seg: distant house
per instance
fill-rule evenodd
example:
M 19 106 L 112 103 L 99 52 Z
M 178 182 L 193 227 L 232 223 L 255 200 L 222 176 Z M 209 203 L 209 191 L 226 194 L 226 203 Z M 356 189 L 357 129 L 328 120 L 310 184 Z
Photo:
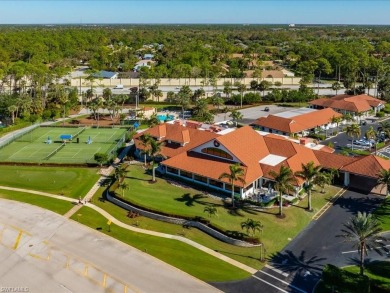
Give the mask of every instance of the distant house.
M 309 102 L 310 108 L 318 109 L 331 108 L 336 111 L 343 114 L 350 114 L 353 116 L 367 116 L 371 109 L 375 113 L 384 108 L 385 102 L 365 94 L 357 95 L 356 96 L 343 94 L 342 95 L 338 95 L 331 98 L 322 98 L 314 100 Z
M 302 136 L 319 127 L 325 130 L 332 126 L 331 121 L 332 117 L 341 117 L 342 115 L 331 109 L 314 110 L 307 108 L 303 108 L 295 110 L 289 111 L 267 116 L 268 117 L 261 117 L 251 124 L 255 129 L 271 133 L 286 135 L 300 134 Z
M 116 72 L 106 71 L 102 70 L 92 75 L 96 78 L 109 79 L 117 79 L 118 77 L 118 73 Z
M 154 57 L 154 55 L 152 54 L 145 54 L 144 53 L 143 60 L 152 60 Z
M 142 60 L 141 60 L 137 62 L 133 68 L 133 71 L 140 71 L 138 70 L 142 67 L 146 67 L 150 68 L 151 66 L 155 61 L 149 60 L 144 60 L 146 59 Z

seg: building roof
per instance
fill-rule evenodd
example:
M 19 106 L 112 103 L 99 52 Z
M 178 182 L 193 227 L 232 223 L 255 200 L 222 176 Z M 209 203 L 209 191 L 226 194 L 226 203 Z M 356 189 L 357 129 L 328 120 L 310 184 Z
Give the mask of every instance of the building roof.
M 378 174 L 382 169 L 389 170 L 390 168 L 390 160 L 386 160 L 382 158 L 372 155 L 368 155 L 370 156 L 365 156 L 360 158 L 349 164 L 341 168 L 342 171 L 346 171 L 351 173 L 353 174 L 362 175 L 364 176 L 376 178 Z
M 101 71 L 95 73 L 92 75 L 96 78 L 99 78 L 110 79 L 115 77 L 118 73 L 114 72 L 101 70 Z
M 375 107 L 381 104 L 384 104 L 384 102 L 380 100 L 365 94 L 357 95 L 356 96 L 343 94 L 344 95 L 338 95 L 331 98 L 322 98 L 314 100 L 309 102 L 309 104 L 323 107 L 349 111 L 358 113 L 368 111 L 372 108 L 370 107 Z
M 336 153 L 332 153 L 324 152 L 321 150 L 313 150 L 314 153 L 318 160 L 320 164 L 326 168 L 331 169 L 339 169 L 345 166 L 350 164 L 355 161 L 359 159 L 355 157 L 344 156 Z
M 165 142 L 161 149 L 161 153 L 166 157 L 172 157 L 177 155 L 182 152 L 218 137 L 219 135 L 215 133 L 207 131 L 199 130 L 193 128 L 189 128 L 185 126 L 178 124 L 174 124 L 164 123 L 156 126 L 134 136 L 134 142 L 137 149 L 143 150 L 144 146 L 142 145 L 141 136 L 147 133 L 156 139 L 160 140 Z
M 286 76 L 282 70 L 262 70 L 261 73 L 261 78 L 282 78 Z
M 296 133 L 301 131 L 306 130 L 312 129 L 322 125 L 328 124 L 333 116 L 338 117 L 343 116 L 332 109 L 328 108 L 323 110 L 314 111 L 295 116 L 289 118 L 281 117 L 281 115 L 269 115 L 266 117 L 261 117 L 251 124 L 256 125 L 280 131 L 286 133 Z

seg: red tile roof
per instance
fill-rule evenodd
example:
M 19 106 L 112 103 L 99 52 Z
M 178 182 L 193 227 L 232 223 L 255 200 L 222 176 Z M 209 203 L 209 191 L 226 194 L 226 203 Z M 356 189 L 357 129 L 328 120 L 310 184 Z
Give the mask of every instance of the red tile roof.
M 219 136 L 218 134 L 212 132 L 200 130 L 192 128 L 188 128 L 179 124 L 172 124 L 164 123 L 147 130 L 134 136 L 135 145 L 137 149 L 144 149 L 141 142 L 140 138 L 143 134 L 148 133 L 153 137 L 157 139 L 160 138 L 160 140 L 165 142 L 165 144 L 162 148 L 162 154 L 166 157 L 172 157 L 184 151 L 188 150 L 201 144 L 211 140 Z
M 342 171 L 346 171 L 355 174 L 376 178 L 379 172 L 383 169 L 387 170 L 390 169 L 390 160 L 386 160 L 382 158 L 373 155 L 369 155 L 369 156 L 360 157 L 360 158 L 353 162 L 341 168 Z
M 309 104 L 314 105 L 341 110 L 343 110 L 360 113 L 361 112 L 370 111 L 371 107 L 375 107 L 381 104 L 384 104 L 384 102 L 380 100 L 370 96 L 364 94 L 360 95 L 355 95 L 357 96 L 342 94 L 344 95 L 338 95 L 331 98 L 322 98 L 314 100 L 309 102 Z
M 278 116 L 273 115 L 269 115 L 266 117 L 260 117 L 252 124 L 276 130 L 286 133 L 295 133 L 315 128 L 315 127 L 328 124 L 333 116 L 338 117 L 343 116 L 332 109 L 329 108 L 316 111 L 315 111 L 300 115 L 290 118 L 286 118 Z

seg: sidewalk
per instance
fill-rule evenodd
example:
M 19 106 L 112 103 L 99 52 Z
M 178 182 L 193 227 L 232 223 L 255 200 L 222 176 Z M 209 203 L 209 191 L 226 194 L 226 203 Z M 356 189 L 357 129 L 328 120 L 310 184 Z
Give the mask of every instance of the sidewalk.
M 140 233 L 149 235 L 159 237 L 180 241 L 200 250 L 224 261 L 228 263 L 252 274 L 256 273 L 257 270 L 239 262 L 226 256 L 211 249 L 193 241 L 184 237 L 175 235 L 147 230 L 135 227 L 124 223 L 120 221 L 104 210 L 98 207 L 91 203 L 87 202 L 76 206 L 72 208 L 69 212 L 64 215 L 64 217 L 69 214 L 73 215 L 76 212 L 83 206 L 86 206 L 96 211 L 104 217 L 109 220 L 116 225 L 125 229 Z M 2 186 L 0 186 L 0 189 L 23 192 L 28 193 L 49 197 L 70 202 L 77 202 L 77 200 L 70 198 L 53 194 L 31 190 Z

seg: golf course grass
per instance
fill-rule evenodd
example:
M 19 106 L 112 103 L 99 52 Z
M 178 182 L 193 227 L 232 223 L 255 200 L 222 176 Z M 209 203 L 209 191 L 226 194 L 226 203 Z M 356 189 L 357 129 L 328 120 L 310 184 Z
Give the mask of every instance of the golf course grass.
M 73 198 L 84 197 L 99 178 L 98 170 L 94 168 L 75 168 L 71 167 L 67 168 L 61 167 L 20 166 L 10 166 L 0 165 L 0 185 L 19 188 L 28 189 L 62 195 Z
M 95 211 L 87 207 L 82 207 L 77 214 L 71 218 L 94 229 L 98 228 L 103 233 L 117 239 L 151 255 L 186 272 L 203 281 L 212 282 L 236 280 L 243 279 L 250 276 L 250 274 L 240 269 L 199 250 L 179 241 L 162 238 L 133 232 L 111 224 L 108 230 L 107 219 Z

